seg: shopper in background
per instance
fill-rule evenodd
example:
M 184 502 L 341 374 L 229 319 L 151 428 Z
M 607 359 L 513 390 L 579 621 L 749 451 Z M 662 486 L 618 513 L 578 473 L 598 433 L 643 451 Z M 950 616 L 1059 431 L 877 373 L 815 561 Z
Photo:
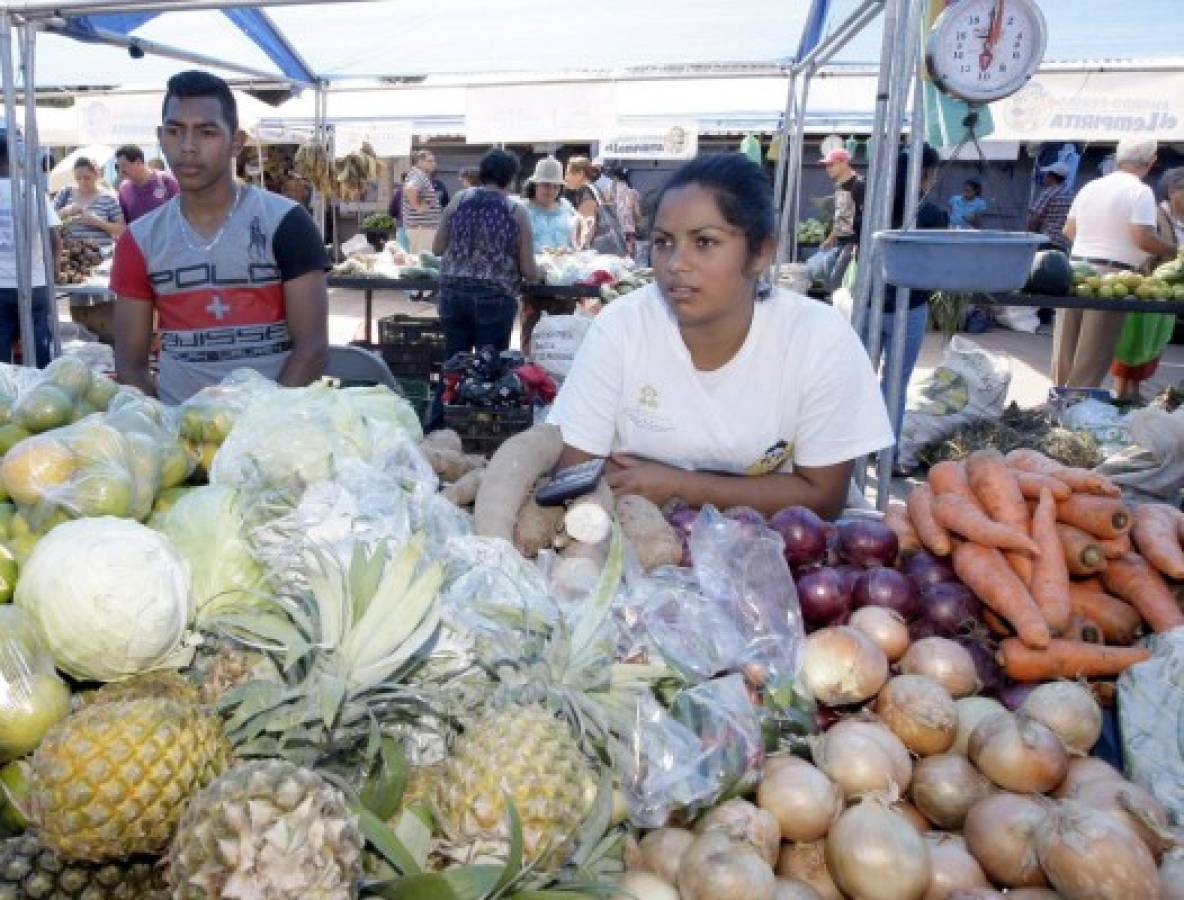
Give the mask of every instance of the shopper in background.
M 431 250 L 436 235 L 441 222 L 441 208 L 439 195 L 432 183 L 432 176 L 436 169 L 436 160 L 431 150 L 418 150 L 413 155 L 413 167 L 408 171 L 402 194 L 401 207 L 401 218 L 409 240 L 411 252 L 417 254 Z
M 605 202 L 610 202 L 615 184 L 603 157 L 597 157 L 590 163 L 590 177 Z
M 591 248 L 603 254 L 625 255 L 625 241 L 614 209 L 597 185 L 593 174 L 595 169 L 586 157 L 577 156 L 569 159 L 565 177 L 566 190 L 565 196 L 576 210 L 579 216 L 576 244 L 579 249 Z
M 123 232 L 125 225 L 122 210 L 117 196 L 99 184 L 99 172 L 94 163 L 86 157 L 77 157 L 73 167 L 74 184 L 60 191 L 55 199 L 55 208 L 64 223 L 63 231 L 66 236 L 78 239 L 92 240 L 104 245 L 112 243 Z
M 436 192 L 439 204 L 442 209 L 448 206 L 451 198 L 451 195 L 443 181 L 434 175 L 431 179 L 431 183 Z
M 982 196 L 983 189 L 981 182 L 977 179 L 972 178 L 965 181 L 960 194 L 951 197 L 949 202 L 950 208 L 949 219 L 950 227 L 957 229 L 978 229 L 982 227 L 982 217 L 987 208 L 987 202 Z
M 491 345 L 498 350 L 508 349 L 518 308 L 517 297 L 522 281 L 537 281 L 530 217 L 524 205 L 509 196 L 510 187 L 519 170 L 519 159 L 513 152 L 494 149 L 484 155 L 479 168 L 480 186 L 460 191 L 444 211 L 432 250 L 442 257 L 439 308 L 439 317 L 445 332 L 445 357 Z M 428 430 L 442 426 L 443 412 L 440 388 L 434 397 L 427 425 Z
M 639 193 L 632 187 L 630 180 L 631 171 L 621 166 L 612 171 L 614 182 L 613 196 L 616 213 L 624 237 L 627 256 L 635 257 L 637 248 L 637 236 L 638 224 L 642 218 Z
M 480 175 L 478 167 L 468 166 L 459 170 L 458 176 L 461 183 L 462 189 L 476 187 L 480 186 Z
M 1135 401 L 1141 401 L 1140 387 L 1142 382 L 1154 375 L 1164 350 L 1172 337 L 1176 321 L 1176 313 L 1139 312 L 1127 314 L 1115 351 L 1115 359 L 1109 371 L 1115 380 L 1115 390 L 1119 397 Z M 1173 252 L 1156 254 L 1145 268 L 1149 270 L 1161 263 L 1175 259 L 1178 248 L 1184 246 L 1184 168 L 1174 168 L 1165 172 L 1161 180 L 1161 190 L 1165 199 L 1158 205 L 1156 232 L 1160 240 L 1173 247 Z
M 832 289 L 842 283 L 844 274 L 853 261 L 861 237 L 866 181 L 850 166 L 851 156 L 845 148 L 833 149 L 820 161 L 835 186 L 834 201 L 834 213 L 831 230 L 820 246 L 820 250 L 828 255 L 824 268 L 826 284 Z
M 571 249 L 575 248 L 577 214 L 575 209 L 567 199 L 561 196 L 564 183 L 563 166 L 554 156 L 538 160 L 534 173 L 527 182 L 524 193 L 532 230 L 534 253 L 540 253 L 547 249 Z
M 123 180 L 119 187 L 119 200 L 125 222 L 129 224 L 164 204 L 179 193 L 179 187 L 175 178 L 166 172 L 156 171 L 146 164 L 144 152 L 136 145 L 126 145 L 119 148 L 115 153 L 119 172 Z
M 1072 259 L 1090 264 L 1101 273 L 1140 270 L 1152 256 L 1174 252 L 1174 244 L 1165 241 L 1156 234 L 1157 212 L 1153 192 L 1142 180 L 1154 166 L 1158 152 L 1155 139 L 1125 139 L 1117 145 L 1114 172 L 1085 185 L 1073 200 L 1063 232 L 1072 243 Z M 1057 311 L 1052 354 L 1051 377 L 1054 385 L 1099 388 L 1111 364 L 1126 313 L 1117 311 L 1062 309 Z
M 1027 231 L 1043 234 L 1046 238 L 1046 249 L 1055 249 L 1070 253 L 1071 243 L 1063 232 L 1065 223 L 1073 198 L 1068 186 L 1069 167 L 1066 163 L 1056 162 L 1042 170 L 1042 189 L 1034 200 L 1028 214 Z
M 928 325 L 930 291 L 911 290 L 907 292 L 908 309 L 901 381 L 902 389 L 894 411 L 890 409 L 898 434 L 903 420 L 907 387 L 916 364 Z M 895 285 L 886 285 L 881 328 L 881 358 L 875 361 L 878 368 L 882 364 L 880 383 L 885 402 L 888 402 L 890 348 L 895 327 L 896 289 Z M 903 225 L 910 152 L 906 149 L 899 154 L 896 173 L 896 185 L 891 227 L 900 229 Z M 950 227 L 950 216 L 934 203 L 924 201 L 919 203 L 914 227 L 920 229 L 942 229 Z M 919 189 L 919 194 L 922 198 L 932 187 L 939 161 L 938 153 L 929 144 L 923 144 Z
M 13 361 L 13 345 L 20 336 L 17 269 L 13 224 L 14 216 L 7 142 L 0 127 L 0 362 L 9 363 Z M 32 230 L 26 234 L 31 243 L 29 255 L 31 263 L 33 338 L 37 367 L 43 367 L 49 363 L 51 334 L 49 315 L 53 314 L 53 288 L 47 284 L 42 235 Z M 53 267 L 56 272 L 61 245 L 57 227 L 60 223 L 52 204 L 45 196 L 47 226 L 49 230 Z

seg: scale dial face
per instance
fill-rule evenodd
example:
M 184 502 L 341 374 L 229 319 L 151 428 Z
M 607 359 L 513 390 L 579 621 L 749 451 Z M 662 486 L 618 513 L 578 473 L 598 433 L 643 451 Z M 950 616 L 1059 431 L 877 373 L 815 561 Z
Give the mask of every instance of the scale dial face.
M 1046 21 L 1034 0 L 958 0 L 937 18 L 928 37 L 926 48 L 926 64 L 931 78 L 942 91 L 969 102 L 988 102 L 1001 99 L 1018 91 L 1035 73 L 1043 57 L 1047 36 Z

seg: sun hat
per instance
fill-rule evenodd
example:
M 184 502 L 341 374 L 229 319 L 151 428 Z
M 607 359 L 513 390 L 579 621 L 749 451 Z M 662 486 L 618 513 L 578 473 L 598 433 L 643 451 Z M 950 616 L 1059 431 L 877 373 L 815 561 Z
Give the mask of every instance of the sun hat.
M 564 184 L 564 176 L 562 164 L 552 156 L 538 160 L 533 174 L 529 180 L 537 184 L 555 184 L 560 185 Z
M 836 148 L 827 153 L 820 161 L 823 166 L 838 162 L 849 163 L 851 159 L 851 155 L 846 149 L 840 148 Z

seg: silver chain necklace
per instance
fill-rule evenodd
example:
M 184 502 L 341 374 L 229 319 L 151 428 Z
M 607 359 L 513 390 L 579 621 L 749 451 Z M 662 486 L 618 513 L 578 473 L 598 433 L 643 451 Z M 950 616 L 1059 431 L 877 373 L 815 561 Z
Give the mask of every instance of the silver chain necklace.
M 181 211 L 181 204 L 179 199 L 174 208 L 179 221 L 179 229 L 186 244 L 191 250 L 201 253 L 208 253 L 218 244 L 237 207 L 242 195 L 242 184 L 236 181 L 234 199 L 221 225 L 209 243 L 204 245 L 195 244 L 191 239 L 190 234 L 197 236 L 197 232 L 190 224 Z

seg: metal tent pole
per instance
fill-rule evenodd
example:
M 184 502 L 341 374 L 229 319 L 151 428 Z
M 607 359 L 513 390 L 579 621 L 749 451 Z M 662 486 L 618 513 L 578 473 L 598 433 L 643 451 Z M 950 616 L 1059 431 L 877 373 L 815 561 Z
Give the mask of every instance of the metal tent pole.
M 798 246 L 796 226 L 799 218 L 801 201 L 801 184 L 804 167 L 803 162 L 806 139 L 805 124 L 811 82 L 814 75 L 814 70 L 812 66 L 806 73 L 800 84 L 799 116 L 790 158 L 790 189 L 787 194 L 787 202 L 783 211 L 783 224 L 789 235 L 790 260 L 795 261 Z
M 51 337 L 51 358 L 61 355 L 61 343 L 55 289 L 56 275 L 46 208 L 48 193 L 46 175 L 40 163 L 40 144 L 36 108 L 36 62 L 36 26 L 28 22 L 21 26 L 22 81 L 24 88 L 26 167 L 26 207 L 31 206 L 33 211 L 28 221 L 36 226 L 36 234 L 30 236 L 30 242 L 39 241 L 41 246 L 44 282 L 48 296 L 48 324 Z M 31 281 L 35 274 L 31 272 Z
M 795 103 L 797 75 L 792 70 L 789 74 L 786 104 L 780 128 L 776 136 L 776 145 L 778 153 L 774 184 L 774 201 L 778 224 L 777 235 L 777 250 L 774 263 L 774 276 L 776 276 L 776 269 L 785 259 L 784 245 L 786 240 L 785 223 L 785 212 L 788 183 L 788 154 L 791 130 L 795 119 L 796 107 Z
M 24 185 L 20 170 L 20 157 L 18 153 L 13 55 L 13 27 L 11 18 L 6 12 L 0 11 L 0 76 L 3 82 L 7 153 L 10 185 L 17 294 L 18 318 L 25 365 L 36 365 L 36 354 L 29 351 L 34 347 L 34 334 L 32 312 L 30 248 L 27 217 L 24 202 Z M 9 353 L 11 348 L 0 348 L 0 353 Z
M 105 14 L 131 12 L 151 12 L 184 11 L 266 6 L 270 7 L 312 5 L 325 2 L 323 0 L 9 0 L 0 4 L 0 10 L 25 17 L 64 17 L 87 14 Z

